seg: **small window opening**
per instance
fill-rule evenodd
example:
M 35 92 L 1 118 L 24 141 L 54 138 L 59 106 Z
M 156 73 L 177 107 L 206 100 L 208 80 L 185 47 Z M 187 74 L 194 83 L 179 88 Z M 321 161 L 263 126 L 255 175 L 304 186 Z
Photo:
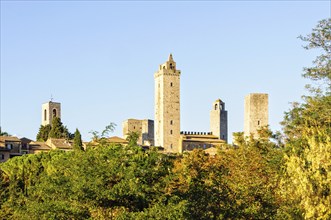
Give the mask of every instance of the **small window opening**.
M 173 147 L 171 143 L 170 148 L 171 150 Z
M 173 69 L 173 66 L 171 62 L 170 65 L 170 69 Z
M 174 131 L 170 130 L 170 134 L 173 134 L 173 132 Z
M 260 125 L 260 120 L 258 120 L 258 125 Z
M 219 105 L 215 104 L 215 110 L 217 110 L 218 106 Z
M 173 125 L 173 121 L 171 119 L 170 124 L 171 125 Z
M 47 119 L 47 110 L 45 108 L 44 113 L 44 121 L 48 120 Z
M 170 84 L 171 88 L 173 85 L 172 81 Z
M 57 114 L 56 109 L 53 109 L 53 117 L 57 117 Z
M 134 128 L 135 130 L 135 125 Z

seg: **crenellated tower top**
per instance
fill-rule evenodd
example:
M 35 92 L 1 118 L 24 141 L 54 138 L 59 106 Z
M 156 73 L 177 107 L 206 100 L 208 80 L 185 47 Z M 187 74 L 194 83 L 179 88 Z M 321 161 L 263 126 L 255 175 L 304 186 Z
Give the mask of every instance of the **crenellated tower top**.
M 160 68 L 160 70 L 164 69 L 165 70 L 173 70 L 171 71 L 176 72 L 176 63 L 173 59 L 173 57 L 171 53 L 170 54 L 168 60 L 169 61 L 167 61 L 163 64 L 161 64 L 159 68 Z

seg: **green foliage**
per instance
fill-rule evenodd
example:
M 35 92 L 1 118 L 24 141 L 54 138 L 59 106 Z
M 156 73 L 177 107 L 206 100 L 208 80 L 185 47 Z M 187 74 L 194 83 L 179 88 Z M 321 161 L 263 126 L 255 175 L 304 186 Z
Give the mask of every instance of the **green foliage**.
M 304 97 L 304 104 L 294 103 L 291 110 L 285 113 L 284 121 L 282 123 L 285 136 L 286 134 L 285 145 L 286 154 L 285 159 L 285 171 L 281 184 L 282 191 L 280 193 L 285 200 L 283 207 L 283 216 L 294 218 L 294 216 L 300 216 L 306 219 L 331 219 L 331 214 L 330 210 L 331 202 L 331 197 L 330 195 L 331 185 L 330 177 L 331 175 L 330 165 L 331 157 L 331 66 L 331 19 L 326 19 L 319 22 L 316 28 L 314 28 L 312 33 L 306 37 L 299 37 L 303 40 L 308 42 L 306 49 L 318 48 L 324 52 L 314 60 L 315 67 L 305 68 L 303 76 L 323 84 L 317 88 L 309 87 L 313 93 L 309 96 Z
M 39 129 L 39 131 L 36 137 L 36 140 L 39 141 L 45 142 L 49 138 L 62 138 L 73 139 L 74 135 L 69 132 L 66 126 L 63 125 L 59 117 L 54 117 L 52 121 L 52 125 L 44 125 L 46 126 L 41 125 Z
M 78 129 L 76 127 L 76 130 L 74 136 L 74 149 L 79 150 L 84 150 L 83 147 L 82 138 L 81 140 L 81 135 Z
M 315 66 L 307 68 L 304 68 L 305 73 L 302 75 L 306 78 L 311 79 L 315 81 L 323 82 L 324 88 L 329 96 L 331 91 L 331 18 L 321 20 L 313 30 L 311 34 L 307 35 L 306 37 L 300 36 L 301 40 L 308 42 L 308 43 L 304 48 L 308 50 L 311 49 L 319 49 L 324 52 L 316 58 L 313 62 Z M 307 87 L 311 88 L 313 92 L 314 91 L 318 93 L 322 92 L 323 87 L 314 88 L 310 86 Z
M 297 146 L 291 146 L 293 152 L 286 157 L 286 168 L 287 174 L 283 185 L 287 185 L 287 195 L 296 198 L 296 201 L 303 212 L 305 219 L 331 219 L 331 178 L 330 180 L 331 173 L 331 134 L 327 131 L 328 129 L 318 126 L 315 127 L 308 127 L 303 130 L 302 138 L 306 141 L 299 147 L 302 149 L 301 154 L 297 154 L 295 150 Z M 293 143 L 288 144 L 292 145 Z
M 146 209 L 152 214 L 156 210 L 151 207 L 160 207 L 168 203 L 165 200 L 157 201 L 163 194 L 164 179 L 168 174 L 172 165 L 171 158 L 159 153 L 155 150 L 145 151 L 136 146 L 128 147 L 107 145 L 82 151 L 65 152 L 61 151 L 52 151 L 46 154 L 31 155 L 14 158 L 0 165 L 0 183 L 2 188 L 1 193 L 1 207 L 0 216 L 5 218 L 22 219 L 30 218 L 37 219 L 84 219 L 88 218 L 105 219 L 120 216 L 125 212 L 130 216 L 135 216 Z
M 126 139 L 129 143 L 130 147 L 131 146 L 137 145 L 137 142 L 139 138 L 140 134 L 137 132 L 131 132 L 126 135 L 128 135 Z
M 49 133 L 51 129 L 51 125 L 47 125 L 45 126 L 41 125 L 39 129 L 39 131 L 36 137 L 37 141 L 41 141 L 43 142 L 47 141 L 49 134 Z
M 8 132 L 2 131 L 1 125 L 0 128 L 0 136 L 11 136 L 7 133 Z
M 68 130 L 64 127 L 59 117 L 54 117 L 52 121 L 52 123 L 51 130 L 50 130 L 48 138 L 69 138 L 68 134 Z
M 92 131 L 88 132 L 91 133 L 93 137 L 92 138 L 93 141 L 97 143 L 104 144 L 106 144 L 106 140 L 105 140 L 108 136 L 111 133 L 115 130 L 116 126 L 116 124 L 112 122 L 110 124 L 105 127 L 105 128 L 101 133 L 97 131 Z

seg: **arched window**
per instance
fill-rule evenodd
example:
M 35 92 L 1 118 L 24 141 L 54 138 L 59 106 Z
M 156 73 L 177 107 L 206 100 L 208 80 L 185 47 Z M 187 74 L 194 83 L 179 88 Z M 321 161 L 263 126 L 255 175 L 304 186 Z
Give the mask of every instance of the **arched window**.
M 217 110 L 218 105 L 216 103 L 215 106 L 215 110 Z
M 44 121 L 48 120 L 47 119 L 47 110 L 45 108 L 44 113 Z
M 171 62 L 170 65 L 170 69 L 173 69 L 173 66 Z
M 56 109 L 53 109 L 53 117 L 57 117 L 57 113 Z

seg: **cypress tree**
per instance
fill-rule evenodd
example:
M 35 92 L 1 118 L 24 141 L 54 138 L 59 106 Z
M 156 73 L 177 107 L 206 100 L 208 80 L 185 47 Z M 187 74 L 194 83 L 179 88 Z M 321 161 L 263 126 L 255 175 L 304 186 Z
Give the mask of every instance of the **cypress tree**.
M 80 150 L 84 150 L 83 147 L 81 136 L 81 134 L 77 128 L 76 129 L 74 136 L 74 149 Z
M 52 127 L 49 133 L 48 139 L 49 138 L 62 138 L 66 137 L 65 130 L 63 125 L 60 119 L 61 118 L 55 117 L 54 117 L 52 121 L 52 126 L 50 127 Z

